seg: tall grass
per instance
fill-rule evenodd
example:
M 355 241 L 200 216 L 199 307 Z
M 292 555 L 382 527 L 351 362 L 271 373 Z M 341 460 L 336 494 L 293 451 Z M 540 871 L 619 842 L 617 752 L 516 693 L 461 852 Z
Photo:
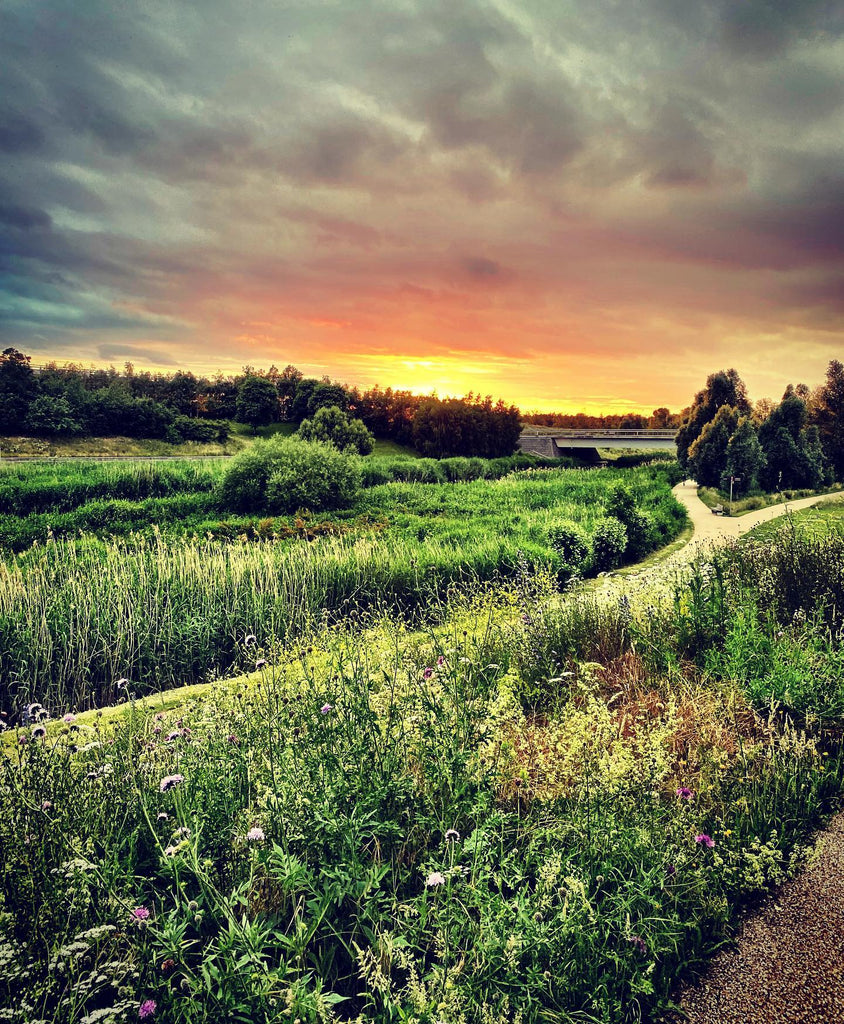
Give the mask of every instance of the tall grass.
M 312 542 L 228 542 L 205 537 L 169 537 L 160 533 L 106 541 L 54 539 L 0 565 L 0 692 L 4 709 L 34 698 L 55 706 L 84 707 L 113 700 L 115 680 L 126 677 L 140 693 L 222 675 L 247 667 L 242 648 L 243 637 L 254 634 L 270 649 L 304 636 L 325 616 L 332 620 L 376 606 L 420 615 L 452 587 L 467 589 L 512 572 L 523 563 L 553 567 L 556 557 L 548 538 L 549 527 L 561 520 L 576 521 L 590 531 L 600 519 L 609 487 L 622 475 L 608 471 L 536 472 L 458 485 L 389 484 L 367 490 L 357 513 L 384 511 L 390 517 L 388 530 L 321 538 Z M 654 546 L 673 537 L 684 517 L 661 475 L 637 469 L 623 476 L 639 489 L 643 506 L 652 512 Z
M 522 572 L 512 594 L 523 616 L 496 628 L 483 608 L 425 636 L 408 637 L 394 620 L 368 632 L 322 632 L 312 650 L 235 688 L 223 685 L 169 713 L 131 703 L 114 726 L 96 718 L 58 723 L 43 740 L 38 724 L 19 729 L 17 743 L 0 761 L 0 844 L 12 853 L 0 866 L 4 914 L 0 916 L 0 993 L 10 1024 L 76 1024 L 137 1019 L 142 1005 L 168 1024 L 215 1024 L 219 1021 L 386 1024 L 398 1021 L 498 1024 L 628 1024 L 659 1019 L 679 972 L 722 946 L 737 909 L 748 896 L 768 891 L 800 866 L 808 837 L 844 786 L 843 760 L 800 729 L 753 711 L 738 687 L 708 681 L 690 662 L 670 676 L 635 651 L 635 611 L 596 606 L 578 623 L 579 605 L 549 614 L 542 581 Z M 669 614 L 663 623 L 664 641 L 680 649 L 689 630 Z M 530 707 L 539 682 L 557 695 L 537 712 Z M 669 607 L 683 607 L 685 583 Z M 540 668 L 534 654 L 547 641 Z
M 95 499 L 125 499 L 134 500 L 178 494 L 211 491 L 223 471 L 224 464 L 217 460 L 188 460 L 163 463 L 146 460 L 138 461 L 65 463 L 36 462 L 24 464 L 0 463 L 0 513 L 23 516 L 36 512 L 67 512 Z

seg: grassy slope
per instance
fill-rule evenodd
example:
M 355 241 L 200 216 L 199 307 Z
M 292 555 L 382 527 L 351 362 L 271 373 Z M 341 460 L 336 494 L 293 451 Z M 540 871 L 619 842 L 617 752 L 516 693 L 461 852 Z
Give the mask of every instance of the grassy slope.
M 188 442 L 173 444 L 158 439 L 137 439 L 119 436 L 107 437 L 59 438 L 48 439 L 19 436 L 0 436 L 0 456 L 4 459 L 18 458 L 115 457 L 185 457 L 233 455 L 247 447 L 257 438 L 265 438 L 276 435 L 289 436 L 297 430 L 296 423 L 278 423 L 259 428 L 256 433 L 245 424 L 231 422 L 232 434 L 226 442 Z M 387 440 L 378 440 L 373 455 L 404 455 L 415 457 L 417 453 L 412 449 Z
M 774 539 L 785 531 L 794 530 L 799 534 L 815 538 L 821 537 L 830 529 L 844 530 L 844 503 L 837 501 L 830 501 L 795 513 L 791 513 L 779 518 L 759 525 L 745 535 L 745 540 L 761 541 Z
M 744 498 L 734 500 L 732 504 L 732 517 L 738 517 L 763 508 L 820 494 L 833 493 L 841 490 L 841 485 L 837 484 L 819 491 L 807 490 L 786 490 L 779 492 L 752 495 Z M 698 491 L 698 497 L 710 508 L 720 504 L 727 508 L 729 507 L 729 492 L 724 492 L 714 488 L 700 487 Z

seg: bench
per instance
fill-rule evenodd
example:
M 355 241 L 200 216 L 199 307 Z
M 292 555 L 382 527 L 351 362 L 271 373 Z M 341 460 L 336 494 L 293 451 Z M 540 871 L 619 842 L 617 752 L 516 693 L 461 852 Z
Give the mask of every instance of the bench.
M 716 515 L 724 515 L 725 511 L 724 507 L 720 504 L 711 507 L 711 512 Z

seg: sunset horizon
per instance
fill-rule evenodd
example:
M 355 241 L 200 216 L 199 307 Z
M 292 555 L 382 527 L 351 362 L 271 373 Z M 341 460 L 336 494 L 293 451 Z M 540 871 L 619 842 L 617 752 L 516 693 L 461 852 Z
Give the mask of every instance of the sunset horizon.
M 293 365 L 364 388 L 375 385 L 443 395 L 492 394 L 527 410 L 587 412 L 685 407 L 711 371 L 735 365 L 755 398 L 778 398 L 789 383 L 819 384 L 830 361 L 844 354 L 844 35 L 844 18 L 823 5 L 794 2 L 775 15 L 763 2 L 676 9 L 657 0 L 620 9 L 612 3 L 547 5 L 479 0 L 455 8 L 439 2 L 252 5 L 246 13 L 227 0 L 205 6 L 141 4 L 119 10 L 107 3 L 43 2 L 6 4 L 0 15 L 0 228 L 0 341 L 30 354 L 32 361 L 236 372 L 243 366 Z

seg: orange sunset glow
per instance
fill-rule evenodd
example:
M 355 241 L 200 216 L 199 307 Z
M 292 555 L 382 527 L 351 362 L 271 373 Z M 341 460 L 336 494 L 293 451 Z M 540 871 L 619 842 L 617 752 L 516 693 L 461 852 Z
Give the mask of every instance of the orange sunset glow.
M 736 365 L 754 397 L 779 396 L 789 382 L 818 383 L 828 362 L 844 354 L 844 43 L 841 20 L 822 5 L 789 5 L 778 18 L 763 3 L 682 5 L 478 0 L 455 6 L 432 1 L 257 4 L 244 13 L 230 0 L 167 7 L 86 5 L 84 13 L 49 1 L 6 5 L 0 15 L 0 223 L 0 333 L 39 364 L 51 360 L 205 372 L 294 363 L 305 372 L 367 387 L 377 384 L 445 395 L 492 393 L 529 410 L 607 412 L 684 406 L 711 370 Z

